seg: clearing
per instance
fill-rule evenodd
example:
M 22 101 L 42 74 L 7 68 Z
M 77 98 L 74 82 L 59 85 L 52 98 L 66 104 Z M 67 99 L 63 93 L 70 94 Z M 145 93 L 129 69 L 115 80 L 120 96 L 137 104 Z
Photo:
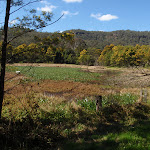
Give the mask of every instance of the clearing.
M 21 74 L 17 75 L 17 76 L 10 73 L 7 74 L 7 78 L 11 78 L 12 76 L 16 76 L 11 80 L 19 80 L 18 83 L 28 79 L 22 74 L 24 74 L 31 78 L 32 77 L 43 81 L 38 81 L 31 83 L 34 90 L 40 93 L 48 95 L 54 94 L 53 95 L 63 96 L 70 99 L 77 97 L 83 97 L 97 95 L 104 95 L 118 93 L 133 93 L 140 96 L 140 90 L 144 88 L 150 93 L 150 70 L 143 68 L 114 68 L 99 66 L 72 65 L 62 64 L 48 64 L 38 63 L 34 64 L 26 63 L 21 64 L 14 64 L 10 66 L 17 66 L 14 70 L 18 69 L 21 70 Z M 21 88 L 20 86 L 16 86 L 13 91 L 14 92 Z M 78 70 L 71 69 L 70 68 L 74 68 Z M 7 89 L 12 85 L 9 83 L 9 87 Z M 31 86 L 29 83 L 27 86 Z
M 98 66 L 89 66 L 57 64 L 15 64 L 7 66 L 5 96 L 2 114 L 2 121 L 0 124 L 0 149 L 36 150 L 52 150 L 92 150 L 106 149 L 117 150 L 127 150 L 132 149 L 141 150 L 150 149 L 150 125 L 150 106 L 146 103 L 137 103 L 141 89 L 147 90 L 149 94 L 149 87 L 150 83 L 149 76 L 150 73 L 148 69 L 138 68 L 113 68 Z M 94 98 L 97 95 L 103 95 L 102 107 L 100 111 L 96 113 L 96 104 Z M 17 69 L 22 72 L 20 74 L 16 74 Z

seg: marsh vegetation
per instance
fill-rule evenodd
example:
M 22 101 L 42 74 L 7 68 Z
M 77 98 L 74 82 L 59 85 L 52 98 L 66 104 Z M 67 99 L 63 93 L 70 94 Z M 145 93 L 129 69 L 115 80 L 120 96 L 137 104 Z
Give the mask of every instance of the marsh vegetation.
M 75 149 L 120 149 L 118 150 L 131 149 L 144 150 L 150 148 L 149 137 L 149 115 L 150 111 L 149 100 L 147 103 L 139 102 L 141 87 L 136 86 L 137 81 L 143 83 L 143 86 L 149 93 L 148 80 L 147 76 L 141 75 L 139 70 L 135 69 L 99 67 L 77 66 L 69 65 L 64 67 L 45 64 L 37 64 L 25 66 L 18 64 L 18 66 L 8 66 L 7 69 L 6 79 L 5 98 L 3 106 L 2 121 L 0 125 L 1 147 L 3 149 L 16 149 L 20 150 L 35 149 L 60 149 L 64 150 Z M 102 108 L 98 113 L 96 110 L 95 95 L 102 95 L 103 99 Z M 15 74 L 15 70 L 21 70 L 20 74 Z M 131 79 L 128 78 L 130 73 Z M 137 76 L 139 77 L 133 79 L 132 78 Z M 129 84 L 131 80 L 133 84 Z

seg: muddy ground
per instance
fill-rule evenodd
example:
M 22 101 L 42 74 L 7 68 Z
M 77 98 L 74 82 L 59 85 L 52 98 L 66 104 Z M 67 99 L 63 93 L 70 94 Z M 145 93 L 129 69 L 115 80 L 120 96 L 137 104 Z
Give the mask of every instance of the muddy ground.
M 9 73 L 6 74 L 6 80 L 11 78 L 12 76 L 11 83 L 9 79 L 6 83 L 6 93 L 9 94 L 13 93 L 14 95 L 18 95 L 24 92 L 30 91 L 32 90 L 37 93 L 39 93 L 46 96 L 53 96 L 51 95 L 64 97 L 67 99 L 71 99 L 75 98 L 82 97 L 97 95 L 104 95 L 116 93 L 133 93 L 139 95 L 140 95 L 140 90 L 144 88 L 145 89 L 150 93 L 150 70 L 148 69 L 138 67 L 124 68 L 114 68 L 99 66 L 90 66 L 78 65 L 56 64 L 47 64 L 39 63 L 33 64 L 26 63 L 22 64 L 13 64 L 13 66 L 27 66 L 52 67 L 63 67 L 80 68 L 83 70 L 82 71 L 103 73 L 102 74 L 100 81 L 93 81 L 88 83 L 84 83 L 68 81 L 59 81 L 45 80 L 39 83 L 37 82 L 33 83 L 21 84 L 22 79 L 27 78 L 22 75 L 19 75 L 15 76 L 15 74 Z

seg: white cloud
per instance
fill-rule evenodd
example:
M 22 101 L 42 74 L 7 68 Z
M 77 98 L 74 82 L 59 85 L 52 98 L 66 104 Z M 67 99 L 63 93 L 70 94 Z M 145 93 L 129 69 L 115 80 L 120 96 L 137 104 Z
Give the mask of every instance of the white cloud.
M 40 2 L 46 5 L 49 5 L 50 3 L 46 1 L 43 0 L 41 1 Z
M 57 8 L 57 6 L 51 5 L 52 4 L 48 2 L 43 0 L 42 2 L 41 0 L 41 4 L 44 4 L 46 6 L 42 7 L 38 7 L 37 10 L 40 11 L 52 12 L 53 10 Z
M 62 11 L 62 14 L 67 15 L 71 12 L 68 11 Z
M 13 20 L 9 22 L 10 25 L 14 25 L 17 21 L 18 20 Z
M 63 0 L 64 2 L 69 3 L 79 2 L 79 3 L 83 1 L 84 0 Z
M 109 21 L 114 19 L 118 19 L 119 17 L 114 15 L 108 14 L 104 15 L 98 14 L 91 14 L 91 17 L 95 18 L 101 21 Z
M 55 9 L 58 7 L 51 5 L 47 6 L 49 5 L 44 6 L 46 7 L 44 7 L 39 8 L 38 6 L 37 10 L 40 11 L 52 12 L 54 8 Z
M 63 18 L 66 18 L 66 16 L 71 16 L 69 17 L 74 16 L 79 14 L 79 12 L 72 13 L 68 11 L 62 11 L 62 14 L 64 14 Z

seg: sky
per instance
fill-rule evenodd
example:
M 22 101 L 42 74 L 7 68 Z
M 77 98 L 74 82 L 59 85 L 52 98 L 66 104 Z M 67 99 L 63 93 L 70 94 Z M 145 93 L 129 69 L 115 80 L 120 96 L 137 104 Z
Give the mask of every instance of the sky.
M 28 6 L 18 11 L 10 16 L 10 24 L 16 23 L 15 22 L 15 18 L 24 14 L 25 14 L 27 9 L 31 9 L 32 8 L 36 9 L 39 14 L 42 11 L 49 11 L 53 13 L 52 22 L 56 20 L 63 14 L 65 15 L 57 22 L 47 27 L 42 30 L 44 32 L 52 32 L 69 30 L 74 29 L 80 29 L 90 31 L 110 31 L 123 30 L 146 31 L 150 31 L 150 0 L 43 0 L 43 1 L 36 3 L 31 4 Z M 6 4 L 2 1 L 0 1 L 0 22 L 4 22 L 5 6 Z M 11 11 L 15 10 L 17 8 L 12 8 Z

